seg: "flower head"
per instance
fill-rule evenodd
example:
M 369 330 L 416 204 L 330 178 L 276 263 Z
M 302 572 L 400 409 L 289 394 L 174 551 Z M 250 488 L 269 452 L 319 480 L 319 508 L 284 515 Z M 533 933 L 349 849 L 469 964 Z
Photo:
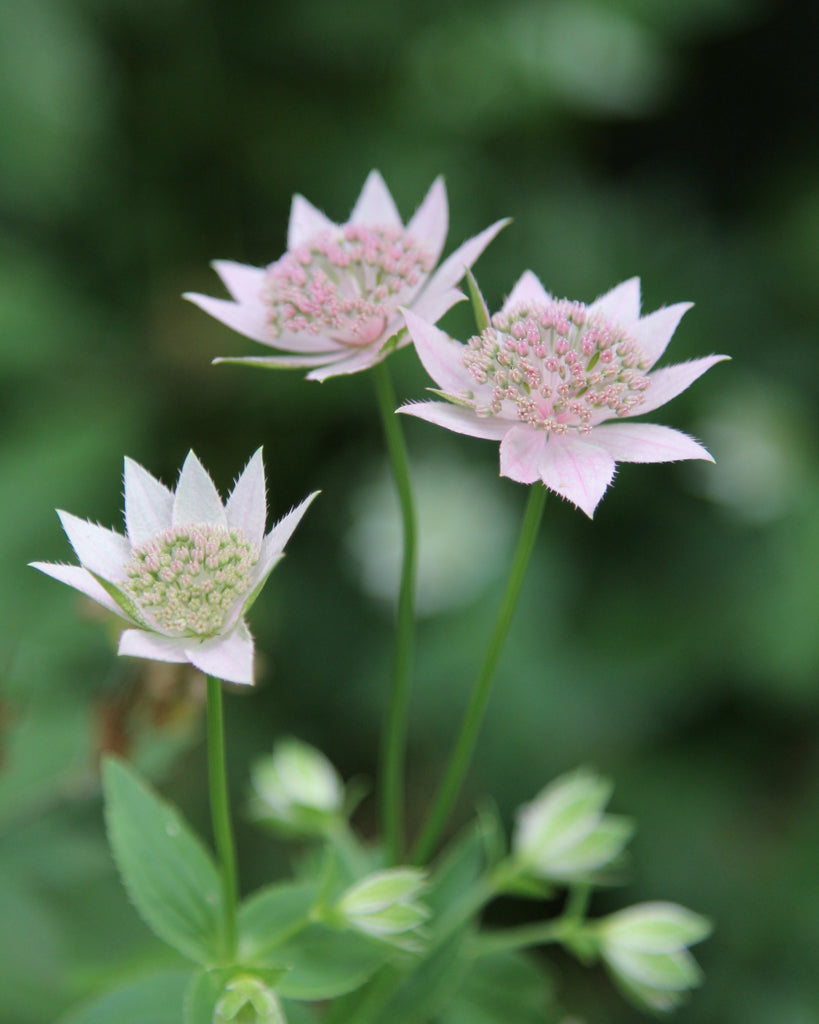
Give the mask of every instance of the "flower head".
M 713 459 L 695 440 L 669 427 L 624 421 L 665 404 L 725 356 L 713 356 L 654 370 L 689 303 L 679 303 L 640 318 L 639 278 L 626 281 L 590 305 L 553 299 L 529 270 L 517 282 L 500 312 L 492 317 L 486 329 L 461 345 L 410 310 L 405 313 L 407 324 L 422 363 L 439 385 L 445 402 L 410 403 L 399 410 L 464 434 L 500 441 L 500 474 L 528 485 L 538 480 L 591 516 L 614 475 L 616 462 L 661 462 L 688 459 Z
M 673 1010 L 683 1002 L 686 991 L 701 983 L 702 972 L 687 947 L 703 940 L 710 934 L 711 926 L 707 919 L 677 904 L 662 902 L 651 902 L 636 905 L 601 919 L 595 928 L 600 954 L 613 978 L 630 998 L 642 1007 L 658 1012 Z
M 58 514 L 81 566 L 36 562 L 31 565 L 86 594 L 131 624 L 120 637 L 119 653 L 169 662 L 188 662 L 208 674 L 227 681 L 250 684 L 253 680 L 253 641 L 243 617 L 282 555 L 285 544 L 316 494 L 312 494 L 265 535 L 266 507 L 264 469 L 260 450 L 254 454 L 225 504 L 193 451 L 186 457 L 175 492 L 171 491 L 140 466 L 126 457 L 124 473 L 126 536 L 58 510 Z
M 588 880 L 619 856 L 634 831 L 630 819 L 602 813 L 611 795 L 612 783 L 586 769 L 580 769 L 558 778 L 544 788 L 534 799 L 519 810 L 512 845 L 514 860 L 522 871 L 537 878 L 552 882 L 576 882 Z
M 365 369 L 383 360 L 390 350 L 387 344 L 405 326 L 398 307 L 408 307 L 433 324 L 464 295 L 455 287 L 506 221 L 499 221 L 462 245 L 432 274 L 441 254 L 448 229 L 448 203 L 442 178 L 436 179 L 408 226 L 404 227 L 388 188 L 377 170 L 370 173 L 347 224 L 336 225 L 299 194 L 293 197 L 285 255 L 265 269 L 217 260 L 213 265 L 231 295 L 232 301 L 188 292 L 185 297 L 233 329 L 265 345 L 293 354 L 220 360 L 276 368 L 312 368 L 307 377 L 318 380 Z M 405 338 L 396 342 L 399 347 L 409 343 Z

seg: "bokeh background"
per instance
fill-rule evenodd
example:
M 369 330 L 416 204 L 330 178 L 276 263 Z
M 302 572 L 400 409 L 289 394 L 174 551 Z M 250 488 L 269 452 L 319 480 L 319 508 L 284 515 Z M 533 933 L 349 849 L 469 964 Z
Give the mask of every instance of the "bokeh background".
M 450 249 L 502 215 L 515 218 L 475 268 L 493 308 L 527 266 L 555 293 L 589 300 L 634 273 L 643 277 L 644 309 L 694 299 L 670 349 L 674 361 L 718 351 L 732 354 L 658 417 L 705 440 L 717 465 L 624 466 L 592 522 L 555 498 L 550 502 L 460 816 L 488 793 L 506 819 L 550 777 L 585 762 L 617 780 L 613 808 L 639 820 L 629 884 L 595 899 L 596 913 L 641 899 L 672 898 L 714 918 L 718 929 L 700 952 L 708 983 L 675 1019 L 720 1024 L 811 1024 L 819 1018 L 819 696 L 817 403 L 819 291 L 817 7 L 775 0 L 312 0 L 288 5 L 262 0 L 4 0 L 0 5 L 0 873 L 0 1021 L 39 1024 L 153 963 L 172 962 L 126 904 L 105 846 L 96 768 L 101 749 L 126 752 L 206 831 L 201 681 L 183 671 L 114 657 L 115 626 L 72 593 L 24 567 L 30 559 L 71 560 L 53 508 L 120 525 L 122 454 L 128 454 L 171 483 L 191 446 L 226 490 L 257 445 L 264 443 L 272 513 L 279 516 L 314 487 L 323 488 L 252 615 L 260 653 L 260 687 L 227 701 L 234 801 L 244 803 L 248 763 L 288 732 L 319 745 L 347 775 L 373 776 L 389 661 L 395 527 L 372 384 L 365 374 L 317 385 L 292 375 L 209 364 L 214 356 L 262 353 L 179 298 L 185 289 L 222 294 L 207 261 L 218 256 L 263 265 L 283 252 L 290 195 L 301 191 L 335 220 L 345 219 L 370 168 L 379 167 L 408 219 L 436 174 L 445 174 L 451 202 Z M 425 531 L 409 780 L 410 818 L 419 821 L 478 665 L 525 497 L 524 488 L 497 476 L 497 446 L 406 422 Z M 590 1024 L 637 1020 L 599 971 L 585 972 L 560 957 L 556 988 L 563 1006 Z M 285 852 L 269 837 L 240 824 L 242 876 L 247 890 L 288 869 Z M 428 382 L 410 349 L 390 359 L 401 398 L 420 398 Z M 455 333 L 469 332 L 469 312 L 456 308 L 444 323 Z M 494 915 L 517 921 L 528 911 L 509 904 Z M 372 799 L 357 820 L 373 829 Z

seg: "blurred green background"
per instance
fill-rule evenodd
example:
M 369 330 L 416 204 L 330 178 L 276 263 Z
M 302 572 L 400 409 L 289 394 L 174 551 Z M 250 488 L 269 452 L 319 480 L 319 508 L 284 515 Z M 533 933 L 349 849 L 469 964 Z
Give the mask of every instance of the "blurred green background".
M 720 351 L 733 355 L 654 419 L 686 429 L 708 444 L 718 465 L 624 466 L 593 521 L 551 499 L 460 816 L 488 793 L 506 818 L 553 775 L 587 762 L 617 780 L 613 809 L 638 818 L 632 882 L 595 900 L 595 912 L 643 899 L 672 898 L 716 919 L 717 933 L 700 951 L 708 982 L 676 1020 L 712 1024 L 813 1024 L 819 1017 L 819 633 L 816 606 L 819 542 L 816 327 L 819 311 L 816 7 L 772 0 L 416 0 L 313 0 L 287 5 L 261 0 L 1 0 L 0 7 L 0 726 L 0 1022 L 38 1024 L 154 962 L 170 962 L 126 903 L 105 846 L 95 765 L 101 749 L 126 751 L 207 830 L 201 682 L 183 671 L 114 657 L 115 627 L 74 594 L 26 568 L 29 559 L 72 560 L 53 508 L 120 526 L 122 454 L 128 454 L 172 485 L 187 449 L 193 446 L 225 491 L 257 445 L 263 442 L 275 517 L 318 486 L 323 490 L 251 616 L 260 654 L 260 688 L 227 700 L 236 806 L 244 800 L 248 763 L 286 732 L 320 745 L 345 773 L 373 776 L 390 654 L 391 509 L 372 383 L 365 374 L 316 384 L 291 375 L 209 364 L 214 356 L 264 353 L 179 299 L 184 289 L 223 294 L 207 261 L 219 257 L 263 265 L 283 252 L 290 196 L 298 190 L 336 220 L 345 219 L 370 168 L 379 167 L 407 219 L 437 173 L 445 174 L 452 208 L 448 250 L 503 215 L 515 218 L 475 268 L 493 309 L 527 266 L 556 294 L 586 300 L 639 273 L 647 310 L 687 298 L 696 301 L 670 346 L 672 362 Z M 405 422 L 426 533 L 409 783 L 412 821 L 421 816 L 476 671 L 525 491 L 497 474 L 497 446 Z M 563 1005 L 590 1024 L 635 1020 L 602 976 L 560 959 Z M 245 823 L 238 830 L 246 889 L 288 869 L 283 849 Z M 401 398 L 419 398 L 428 382 L 410 349 L 390 359 Z M 464 337 L 469 311 L 454 309 L 443 325 Z M 494 915 L 516 920 L 532 909 L 509 904 Z M 362 829 L 373 829 L 372 799 L 359 812 Z

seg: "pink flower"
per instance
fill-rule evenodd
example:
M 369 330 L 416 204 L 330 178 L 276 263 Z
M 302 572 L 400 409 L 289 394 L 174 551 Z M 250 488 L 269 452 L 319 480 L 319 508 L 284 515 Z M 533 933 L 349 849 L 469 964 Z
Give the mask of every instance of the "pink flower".
M 270 368 L 313 368 L 307 377 L 317 380 L 362 370 L 382 361 L 394 346 L 388 345 L 405 326 L 398 307 L 412 308 L 418 315 L 433 323 L 464 296 L 455 286 L 507 221 L 499 221 L 462 245 L 432 274 L 442 251 L 448 228 L 448 203 L 442 178 L 437 179 L 405 229 L 388 188 L 377 171 L 371 171 L 347 223 L 337 226 L 299 194 L 293 197 L 287 238 L 288 252 L 265 269 L 219 260 L 212 264 L 232 296 L 232 301 L 188 292 L 184 297 L 233 329 L 265 345 L 294 355 L 221 359 L 217 362 L 242 362 Z M 410 343 L 405 335 L 393 342 L 396 348 Z
M 224 505 L 212 480 L 192 451 L 186 458 L 175 491 L 171 491 L 139 465 L 126 457 L 124 473 L 126 536 L 61 511 L 57 512 L 81 566 L 36 562 L 32 566 L 82 592 L 131 624 L 120 638 L 119 653 L 166 662 L 190 663 L 210 676 L 237 683 L 252 684 L 254 644 L 243 617 L 283 554 L 283 548 L 315 495 L 311 495 L 265 534 L 266 506 L 264 469 L 260 450 L 254 454 Z
M 404 316 L 423 365 L 440 386 L 443 402 L 412 403 L 399 409 L 460 433 L 500 441 L 500 474 L 528 485 L 538 480 L 591 516 L 614 475 L 617 462 L 662 462 L 689 459 L 714 460 L 700 444 L 677 430 L 658 425 L 628 422 L 632 417 L 656 409 L 678 395 L 714 364 L 729 357 L 717 355 L 654 370 L 689 303 L 678 303 L 640 318 L 640 279 L 627 280 L 589 305 L 552 298 L 530 270 L 519 279 L 501 310 L 482 333 L 461 345 L 411 311 Z

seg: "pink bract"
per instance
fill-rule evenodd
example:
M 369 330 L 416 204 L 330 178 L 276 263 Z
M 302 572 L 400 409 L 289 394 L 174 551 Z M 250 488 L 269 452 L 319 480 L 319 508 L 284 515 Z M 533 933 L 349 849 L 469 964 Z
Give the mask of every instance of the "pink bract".
M 290 355 L 219 359 L 215 362 L 240 362 L 267 368 L 307 368 L 308 378 L 318 380 L 363 370 L 381 361 L 393 349 L 410 343 L 405 333 L 395 338 L 405 327 L 399 307 L 410 308 L 426 320 L 434 323 L 463 296 L 456 285 L 507 221 L 499 221 L 463 244 L 436 269 L 448 230 L 448 202 L 442 178 L 438 178 L 405 228 L 388 189 L 378 171 L 371 171 L 347 223 L 338 226 L 300 195 L 293 196 L 285 255 L 265 269 L 222 260 L 212 263 L 233 298 L 226 300 L 189 292 L 183 296 L 228 326 L 254 340 Z
M 553 298 L 529 270 L 518 281 L 499 313 L 492 317 L 488 328 L 462 345 L 413 312 L 405 311 L 407 325 L 422 363 L 438 384 L 445 402 L 410 403 L 399 410 L 463 434 L 500 441 L 500 474 L 525 484 L 540 482 L 591 516 L 614 475 L 617 462 L 663 462 L 690 459 L 713 460 L 705 448 L 686 434 L 665 426 L 629 422 L 632 417 L 656 409 L 679 394 L 716 363 L 730 357 L 716 355 L 654 370 L 689 303 L 679 303 L 640 317 L 640 279 L 630 279 L 588 305 Z

